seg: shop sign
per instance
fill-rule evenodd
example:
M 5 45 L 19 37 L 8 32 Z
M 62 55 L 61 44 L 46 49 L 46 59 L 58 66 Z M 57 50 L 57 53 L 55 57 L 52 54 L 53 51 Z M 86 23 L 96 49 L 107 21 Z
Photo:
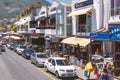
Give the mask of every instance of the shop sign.
M 90 5 L 93 5 L 93 0 L 86 0 L 86 1 L 78 3 L 75 4 L 75 9 L 83 7 Z
M 32 33 L 31 36 L 31 38 L 38 38 L 39 36 L 40 35 L 36 33 Z
M 114 29 L 120 27 L 120 24 L 109 24 L 108 27 L 110 29 Z
M 92 39 L 105 40 L 109 40 L 110 38 L 110 33 L 109 32 L 107 33 L 95 33 L 91 32 L 90 35 L 91 40 Z
M 120 40 L 120 26 L 116 27 L 118 28 L 112 28 L 111 33 L 112 36 L 111 37 L 112 40 Z
M 56 37 L 52 37 L 51 40 L 53 42 L 59 42 L 59 39 Z
M 48 35 L 46 35 L 45 38 L 46 40 L 50 40 L 50 36 Z

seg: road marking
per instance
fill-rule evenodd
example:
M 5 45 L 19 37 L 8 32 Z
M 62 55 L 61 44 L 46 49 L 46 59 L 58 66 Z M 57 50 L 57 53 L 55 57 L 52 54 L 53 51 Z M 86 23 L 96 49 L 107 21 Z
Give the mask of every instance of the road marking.
M 39 68 L 37 68 L 37 69 L 48 77 L 53 80 L 57 80 L 55 79 L 51 76 Z

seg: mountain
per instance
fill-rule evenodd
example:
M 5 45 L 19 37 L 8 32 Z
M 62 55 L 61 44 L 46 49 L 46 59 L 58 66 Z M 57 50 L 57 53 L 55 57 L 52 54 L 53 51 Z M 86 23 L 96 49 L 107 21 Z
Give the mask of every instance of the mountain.
M 48 1 L 44 0 L 0 0 L 0 18 L 10 18 L 14 17 L 19 14 L 20 10 L 29 5 L 35 4 L 37 2 L 41 2 L 41 3 L 44 7 L 46 4 L 50 5 L 50 3 Z

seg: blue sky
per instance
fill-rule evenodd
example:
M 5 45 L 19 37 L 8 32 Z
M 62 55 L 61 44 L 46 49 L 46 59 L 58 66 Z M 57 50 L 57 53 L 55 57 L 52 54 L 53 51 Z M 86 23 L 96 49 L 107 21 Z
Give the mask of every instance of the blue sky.
M 57 0 L 60 1 L 62 1 L 69 2 L 73 0 Z M 49 1 L 51 3 L 55 0 L 46 0 Z

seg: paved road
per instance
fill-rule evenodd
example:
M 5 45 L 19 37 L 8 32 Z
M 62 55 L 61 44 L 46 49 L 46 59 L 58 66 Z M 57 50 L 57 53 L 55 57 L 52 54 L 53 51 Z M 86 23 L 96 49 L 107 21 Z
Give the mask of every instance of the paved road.
M 38 68 L 34 65 L 30 63 L 30 61 L 23 58 L 24 57 L 19 56 L 15 53 L 12 51 L 8 49 L 6 49 L 6 52 L 1 52 L 4 54 L 0 55 L 0 80 L 58 80 L 53 76 L 55 75 L 51 75 L 48 73 L 44 72 L 44 69 Z

